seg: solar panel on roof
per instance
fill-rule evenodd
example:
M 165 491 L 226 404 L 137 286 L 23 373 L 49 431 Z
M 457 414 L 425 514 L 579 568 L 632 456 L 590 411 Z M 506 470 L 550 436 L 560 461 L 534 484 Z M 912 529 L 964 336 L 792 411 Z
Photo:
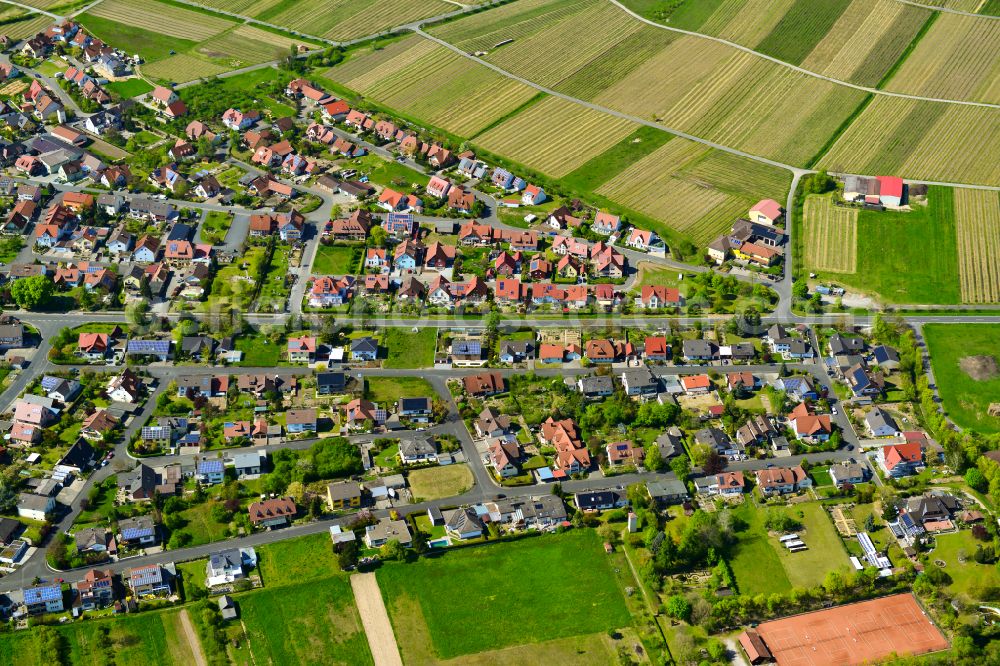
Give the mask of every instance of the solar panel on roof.
M 26 603 L 38 603 L 59 600 L 62 598 L 62 591 L 60 586 L 56 585 L 28 588 L 24 589 L 24 598 Z
M 136 539 L 153 535 L 153 529 L 149 528 L 126 528 L 122 530 L 122 535 L 123 539 L 128 540 Z
M 146 354 L 166 354 L 169 352 L 170 342 L 166 340 L 129 340 L 128 345 L 128 350 L 131 353 Z

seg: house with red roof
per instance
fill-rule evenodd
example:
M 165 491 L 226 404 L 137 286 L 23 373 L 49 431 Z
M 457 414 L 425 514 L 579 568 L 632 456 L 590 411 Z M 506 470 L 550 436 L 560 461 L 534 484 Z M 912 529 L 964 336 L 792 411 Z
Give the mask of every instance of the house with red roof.
M 106 356 L 110 347 L 110 336 L 105 333 L 80 333 L 78 340 L 78 349 L 80 354 L 89 360 L 103 360 Z
M 293 363 L 297 362 L 310 363 L 314 361 L 317 348 L 316 337 L 300 336 L 300 337 L 288 339 L 287 346 L 288 360 Z
M 660 285 L 645 285 L 642 288 L 638 304 L 645 309 L 654 310 L 680 306 L 682 302 L 679 290 L 675 288 L 671 288 Z
M 893 444 L 881 447 L 877 453 L 877 462 L 887 476 L 898 478 L 915 474 L 918 467 L 923 466 L 923 452 L 919 442 L 914 441 L 900 444 Z
M 827 414 L 816 415 L 807 402 L 802 402 L 793 409 L 788 415 L 789 424 L 797 439 L 810 443 L 820 442 L 828 440 L 832 432 L 831 416 Z
M 784 213 L 782 207 L 774 199 L 764 199 L 755 204 L 749 211 L 749 217 L 750 221 L 769 225 L 773 225 L 780 220 Z
M 523 191 L 521 199 L 524 205 L 538 205 L 544 202 L 548 198 L 542 187 L 531 184 L 528 184 Z
M 654 361 L 667 361 L 669 354 L 669 347 L 665 336 L 651 336 L 645 338 L 644 349 L 644 354 L 646 359 Z
M 701 374 L 697 375 L 690 375 L 681 377 L 681 384 L 685 392 L 690 395 L 704 394 L 710 392 L 712 388 L 712 382 L 710 378 L 707 374 Z

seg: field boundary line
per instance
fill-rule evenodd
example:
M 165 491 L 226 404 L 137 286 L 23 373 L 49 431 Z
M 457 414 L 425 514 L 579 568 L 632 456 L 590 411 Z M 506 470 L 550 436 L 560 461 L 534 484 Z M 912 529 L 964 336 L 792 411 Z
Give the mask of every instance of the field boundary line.
M 355 602 L 372 655 L 375 666 L 403 666 L 396 638 L 381 593 L 375 573 L 358 573 L 351 576 L 350 580 L 355 598 Z
M 207 661 L 201 644 L 195 631 L 187 609 L 185 607 L 179 615 L 179 619 L 181 627 L 190 648 L 191 648 L 196 666 L 207 666 Z
M 11 0 L 0 0 L 4 4 L 15 6 L 27 10 L 31 14 L 41 14 L 52 18 L 58 21 L 63 19 L 64 17 L 48 11 L 22 3 Z
M 938 6 L 923 4 L 910 0 L 894 0 L 901 4 L 908 5 L 936 12 L 948 13 L 977 18 L 990 19 L 995 20 L 1000 19 L 1000 16 L 988 14 L 979 14 L 942 6 Z
M 666 25 L 653 21 L 642 16 L 625 6 L 618 0 L 606 0 L 637 20 L 656 28 L 717 42 L 777 64 L 803 74 L 825 81 L 872 94 L 930 102 L 1000 109 L 1000 104 L 943 98 L 938 98 L 888 91 L 852 83 L 817 73 L 812 71 L 759 52 L 753 49 L 722 38 Z

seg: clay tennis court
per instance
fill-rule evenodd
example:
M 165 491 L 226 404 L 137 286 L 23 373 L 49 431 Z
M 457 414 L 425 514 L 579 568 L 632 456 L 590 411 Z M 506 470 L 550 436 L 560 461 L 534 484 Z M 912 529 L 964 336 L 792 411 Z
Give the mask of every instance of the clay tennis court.
M 850 604 L 764 623 L 756 628 L 779 666 L 842 666 L 876 661 L 893 653 L 900 655 L 913 655 L 943 650 L 949 647 L 947 640 L 924 612 L 911 594 L 900 594 L 874 600 Z

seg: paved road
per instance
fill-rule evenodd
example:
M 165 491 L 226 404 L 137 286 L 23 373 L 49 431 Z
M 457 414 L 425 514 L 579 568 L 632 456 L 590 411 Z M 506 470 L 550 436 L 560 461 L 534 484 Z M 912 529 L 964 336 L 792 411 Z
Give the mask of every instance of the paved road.
M 665 25 L 648 19 L 630 9 L 617 0 L 607 0 L 612 4 L 616 6 L 637 20 L 656 28 L 720 43 L 803 74 L 843 86 L 872 94 L 893 97 L 922 101 L 992 108 L 1000 108 L 1000 104 L 943 98 L 930 97 L 904 93 L 892 92 L 881 89 L 856 84 L 817 73 L 764 54 L 743 45 L 718 37 Z

